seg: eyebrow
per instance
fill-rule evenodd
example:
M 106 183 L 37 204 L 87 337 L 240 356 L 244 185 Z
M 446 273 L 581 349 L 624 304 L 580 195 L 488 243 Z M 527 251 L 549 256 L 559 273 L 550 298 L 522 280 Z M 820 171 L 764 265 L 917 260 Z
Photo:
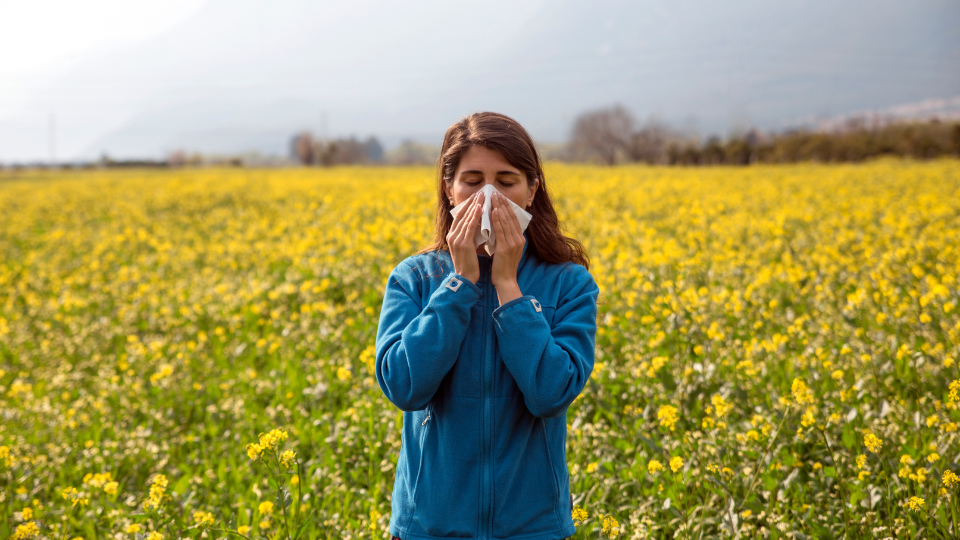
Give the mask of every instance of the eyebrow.
M 499 171 L 496 174 L 497 176 L 502 175 L 511 175 L 520 176 L 519 172 L 509 171 Z M 462 175 L 471 174 L 483 174 L 483 172 L 478 170 L 470 170 L 466 171 L 462 171 L 460 174 Z

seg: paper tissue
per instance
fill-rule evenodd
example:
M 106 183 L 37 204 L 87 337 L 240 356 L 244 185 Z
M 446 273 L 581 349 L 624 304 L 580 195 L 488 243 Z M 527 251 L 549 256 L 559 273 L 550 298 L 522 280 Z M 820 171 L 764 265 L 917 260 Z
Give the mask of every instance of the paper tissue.
M 475 236 L 475 246 L 483 245 L 488 254 L 492 256 L 495 252 L 495 234 L 491 224 L 492 199 L 493 193 L 499 190 L 492 184 L 487 184 L 478 192 L 484 194 L 483 206 L 481 212 L 481 222 Z M 521 232 L 525 231 L 532 217 L 530 213 L 508 199 L 506 199 L 518 220 Z M 455 217 L 471 203 L 473 199 L 469 198 L 451 209 L 451 214 Z

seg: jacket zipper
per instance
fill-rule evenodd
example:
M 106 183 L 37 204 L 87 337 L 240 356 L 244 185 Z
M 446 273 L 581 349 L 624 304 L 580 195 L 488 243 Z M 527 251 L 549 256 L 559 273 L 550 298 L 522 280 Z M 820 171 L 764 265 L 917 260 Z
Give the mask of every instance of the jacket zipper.
M 490 409 L 490 396 L 492 381 L 492 330 L 490 326 L 493 318 L 485 316 L 485 323 L 486 343 L 484 359 L 484 385 L 483 390 L 484 414 L 484 453 L 484 481 L 482 487 L 482 501 L 483 513 L 481 523 L 481 540 L 487 540 L 490 535 L 489 527 L 491 519 L 492 489 L 490 476 L 491 448 L 490 440 L 492 436 L 492 419 Z M 489 307 L 491 306 L 489 290 L 489 278 L 484 286 L 485 303 L 483 308 L 486 316 L 490 312 Z M 490 269 L 486 268 L 488 273 Z

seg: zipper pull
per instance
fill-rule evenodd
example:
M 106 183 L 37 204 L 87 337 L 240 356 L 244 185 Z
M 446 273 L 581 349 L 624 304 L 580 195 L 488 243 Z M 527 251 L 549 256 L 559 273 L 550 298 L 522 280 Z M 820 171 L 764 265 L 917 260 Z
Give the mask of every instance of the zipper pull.
M 421 425 L 424 426 L 430 418 L 430 414 L 428 411 L 428 415 L 422 423 Z

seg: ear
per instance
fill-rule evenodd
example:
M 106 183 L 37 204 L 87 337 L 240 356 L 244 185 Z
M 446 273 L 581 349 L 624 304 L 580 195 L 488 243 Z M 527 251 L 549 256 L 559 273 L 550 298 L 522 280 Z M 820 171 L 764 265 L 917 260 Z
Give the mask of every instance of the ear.
M 540 182 L 539 178 L 535 178 L 534 185 L 530 188 L 528 188 L 529 194 L 528 198 L 528 202 L 526 206 L 527 208 L 531 207 L 537 190 Z

